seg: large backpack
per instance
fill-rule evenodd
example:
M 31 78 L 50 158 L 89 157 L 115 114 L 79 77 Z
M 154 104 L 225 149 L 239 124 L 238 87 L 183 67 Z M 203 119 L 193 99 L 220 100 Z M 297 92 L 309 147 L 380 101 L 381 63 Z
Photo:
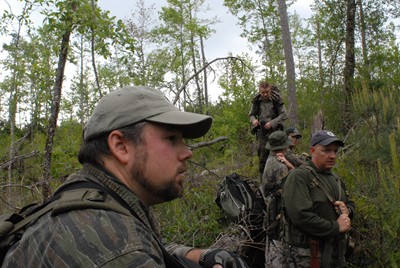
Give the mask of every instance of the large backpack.
M 284 208 L 282 198 L 283 185 L 287 177 L 286 176 L 277 182 L 269 184 L 267 183 L 264 187 L 263 191 L 264 191 L 265 204 L 266 208 L 264 226 L 267 235 L 269 239 L 278 240 L 282 234 L 283 228 L 283 218 L 284 214 L 283 210 Z
M 233 173 L 225 177 L 225 178 L 221 184 L 216 197 L 215 202 L 222 210 L 227 217 L 235 221 L 247 220 L 253 216 L 263 216 L 265 206 L 263 196 L 261 192 L 254 182 L 241 176 L 236 173 Z
M 260 189 L 255 182 L 236 173 L 232 173 L 224 178 L 217 193 L 215 201 L 218 206 L 220 207 L 226 218 L 236 223 L 243 235 L 242 239 L 239 244 L 239 252 L 243 259 L 252 267 L 260 267 L 264 266 L 265 260 L 265 232 L 263 227 L 263 223 L 265 215 L 265 205 L 263 196 Z

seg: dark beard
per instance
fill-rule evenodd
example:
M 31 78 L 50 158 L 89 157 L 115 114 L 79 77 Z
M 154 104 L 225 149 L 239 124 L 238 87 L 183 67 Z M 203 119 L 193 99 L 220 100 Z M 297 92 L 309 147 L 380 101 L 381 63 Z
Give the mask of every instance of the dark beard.
M 144 175 L 144 168 L 146 164 L 148 157 L 148 153 L 144 150 L 140 149 L 136 151 L 136 157 L 135 155 L 137 161 L 134 166 L 132 172 L 134 178 L 147 192 L 151 194 L 156 198 L 160 199 L 160 203 L 170 201 L 182 196 L 183 192 L 181 186 L 179 189 L 173 180 L 169 181 L 162 185 L 154 186 Z

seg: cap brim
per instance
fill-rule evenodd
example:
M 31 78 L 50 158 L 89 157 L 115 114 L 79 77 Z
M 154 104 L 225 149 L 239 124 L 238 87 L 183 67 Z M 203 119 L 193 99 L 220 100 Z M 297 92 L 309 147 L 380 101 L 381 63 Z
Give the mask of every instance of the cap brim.
M 208 132 L 211 127 L 212 123 L 212 117 L 205 115 L 188 112 L 176 111 L 163 112 L 164 113 L 144 119 L 151 122 L 170 125 L 182 132 L 184 138 L 198 138 L 204 135 Z
M 338 143 L 339 146 L 343 147 L 344 145 L 343 141 L 342 141 L 338 139 L 333 137 L 334 138 L 329 138 L 322 141 L 316 144 L 319 144 L 325 146 L 329 145 L 330 144 L 335 142 Z

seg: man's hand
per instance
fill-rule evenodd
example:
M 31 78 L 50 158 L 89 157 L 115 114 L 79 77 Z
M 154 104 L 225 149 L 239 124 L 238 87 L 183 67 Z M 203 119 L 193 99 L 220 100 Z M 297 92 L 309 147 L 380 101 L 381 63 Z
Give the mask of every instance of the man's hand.
M 256 119 L 252 121 L 253 128 L 254 127 L 256 127 L 260 125 L 260 124 L 259 120 Z
M 206 251 L 205 251 L 200 258 L 200 265 L 205 268 L 249 268 L 247 264 L 236 254 L 222 249 L 211 249 Z
M 346 205 L 343 201 L 337 201 L 334 203 L 335 207 L 335 208 L 339 215 L 340 214 L 345 214 L 349 215 L 350 213 L 350 212 Z
M 338 217 L 337 221 L 339 225 L 339 232 L 342 233 L 349 231 L 351 228 L 351 221 L 347 214 L 342 214 Z

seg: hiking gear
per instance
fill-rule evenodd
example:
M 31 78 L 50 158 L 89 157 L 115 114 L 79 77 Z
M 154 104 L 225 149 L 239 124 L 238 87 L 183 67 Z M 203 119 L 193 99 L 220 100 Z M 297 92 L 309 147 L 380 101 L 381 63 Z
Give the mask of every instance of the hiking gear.
M 197 138 L 203 136 L 210 129 L 213 119 L 209 116 L 193 113 L 181 111 L 166 99 L 166 98 L 159 90 L 143 86 L 128 86 L 112 92 L 105 96 L 99 101 L 94 110 L 92 115 L 84 127 L 83 132 L 83 139 L 87 141 L 114 130 L 143 121 L 147 121 L 175 126 L 181 130 L 184 138 Z
M 279 240 L 282 234 L 283 222 L 282 222 L 284 214 L 283 213 L 282 191 L 283 185 L 287 177 L 287 175 L 280 180 L 276 182 L 272 183 L 267 183 L 264 187 L 264 196 L 266 208 L 265 217 L 264 227 L 267 235 L 269 239 L 274 240 Z
M 212 268 L 214 265 L 219 264 L 223 266 L 223 267 L 238 268 L 249 268 L 249 267 L 237 254 L 221 249 L 211 249 L 204 251 L 200 256 L 199 263 L 202 267 L 207 268 Z
M 218 206 L 222 209 L 228 218 L 239 221 L 244 219 L 247 220 L 256 216 L 263 216 L 265 206 L 262 193 L 255 184 L 254 182 L 241 176 L 236 173 L 226 176 L 219 189 L 215 201 Z
M 343 147 L 344 145 L 343 141 L 339 139 L 335 136 L 335 134 L 330 131 L 326 130 L 321 130 L 314 133 L 311 138 L 311 146 L 315 146 L 315 145 L 319 144 L 323 146 L 326 146 L 334 142 L 336 142 L 341 146 Z

